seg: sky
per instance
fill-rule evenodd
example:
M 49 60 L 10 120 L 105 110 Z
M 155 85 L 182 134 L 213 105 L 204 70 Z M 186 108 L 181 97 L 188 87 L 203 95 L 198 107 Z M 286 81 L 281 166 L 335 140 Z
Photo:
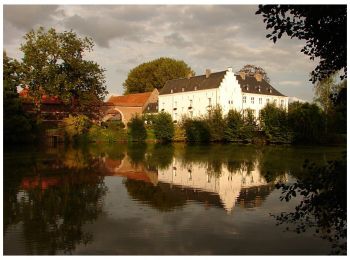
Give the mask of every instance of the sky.
M 3 5 L 3 48 L 11 58 L 22 59 L 23 54 L 19 49 L 24 40 L 23 36 L 32 29 L 36 29 L 41 26 L 48 28 L 54 27 L 57 31 L 72 30 L 82 37 L 86 36 L 91 37 L 95 44 L 93 52 L 87 54 L 86 59 L 93 60 L 106 69 L 106 85 L 110 95 L 121 95 L 123 91 L 123 83 L 126 79 L 130 70 L 142 63 L 162 57 L 169 57 L 184 61 L 199 75 L 205 74 L 205 70 L 209 69 L 213 72 L 226 70 L 230 66 L 235 72 L 247 64 L 252 64 L 262 67 L 267 73 L 273 86 L 283 94 L 287 96 L 300 98 L 312 102 L 314 93 L 313 86 L 309 80 L 311 71 L 317 66 L 316 61 L 312 61 L 300 51 L 306 42 L 285 37 L 274 43 L 265 37 L 270 32 L 265 29 L 262 16 L 254 14 L 258 10 L 258 5 L 98 5 Z

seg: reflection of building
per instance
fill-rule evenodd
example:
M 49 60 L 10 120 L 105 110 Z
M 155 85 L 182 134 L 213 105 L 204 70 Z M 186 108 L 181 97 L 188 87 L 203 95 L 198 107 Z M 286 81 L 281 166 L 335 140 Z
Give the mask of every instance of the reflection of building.
M 157 106 L 152 104 L 156 104 L 158 97 L 158 91 L 159 90 L 155 89 L 151 92 L 140 93 L 134 94 L 130 94 L 122 96 L 111 96 L 102 108 L 104 116 L 103 121 L 114 120 L 122 120 L 124 124 L 127 124 L 133 115 L 145 113 L 150 110 L 154 110 L 153 106 Z
M 235 205 L 236 199 L 240 196 L 241 192 L 253 187 L 265 186 L 269 184 L 260 174 L 257 161 L 254 165 L 254 169 L 248 173 L 248 167 L 243 167 L 235 172 L 230 172 L 226 166 L 221 166 L 221 172 L 218 177 L 208 172 L 208 166 L 204 164 L 197 164 L 193 163 L 188 165 L 184 165 L 180 162 L 174 159 L 172 164 L 168 169 L 158 171 L 158 181 L 199 190 L 212 193 L 218 194 L 222 202 L 225 209 L 230 212 Z
M 157 175 L 156 171 L 149 170 L 142 164 L 135 165 L 130 162 L 130 157 L 126 156 L 120 160 L 116 160 L 106 157 L 102 158 L 104 170 L 104 175 L 111 176 L 120 176 L 125 177 L 129 179 L 138 180 L 150 183 L 156 186 L 158 182 Z

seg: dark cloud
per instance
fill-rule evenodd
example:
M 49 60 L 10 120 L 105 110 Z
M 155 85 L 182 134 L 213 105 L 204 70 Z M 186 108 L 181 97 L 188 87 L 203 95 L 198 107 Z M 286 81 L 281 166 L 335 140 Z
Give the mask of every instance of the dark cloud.
M 142 37 L 144 30 L 142 30 L 142 25 L 135 24 L 122 21 L 116 19 L 111 17 L 103 17 L 99 16 L 87 17 L 82 17 L 78 15 L 75 15 L 70 17 L 65 20 L 65 24 L 68 28 L 79 31 L 81 33 L 92 37 L 94 41 L 102 47 L 109 47 L 109 43 L 112 39 L 116 38 L 133 41 L 139 41 Z
M 21 30 L 28 30 L 32 29 L 36 25 L 45 25 L 46 22 L 53 19 L 52 15 L 53 15 L 57 12 L 58 6 L 56 5 L 4 5 L 3 10 L 4 16 L 4 20 L 10 23 L 17 28 Z
M 180 48 L 184 48 L 192 45 L 191 42 L 185 40 L 184 38 L 181 34 L 177 33 L 172 33 L 164 37 L 164 42 L 169 45 L 172 46 L 174 46 Z

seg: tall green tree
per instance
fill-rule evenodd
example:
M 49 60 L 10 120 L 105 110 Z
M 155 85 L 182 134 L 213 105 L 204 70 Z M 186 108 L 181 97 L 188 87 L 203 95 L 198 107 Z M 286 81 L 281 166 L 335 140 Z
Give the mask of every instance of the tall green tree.
M 174 136 L 175 129 L 173 121 L 170 114 L 165 112 L 161 112 L 154 118 L 153 125 L 154 133 L 157 140 L 161 142 L 171 142 Z
M 259 5 L 259 10 L 255 13 L 262 15 L 266 24 L 266 29 L 272 29 L 272 32 L 265 36 L 274 42 L 285 34 L 290 37 L 306 41 L 306 45 L 300 51 L 309 56 L 311 60 L 319 59 L 319 63 L 311 73 L 311 80 L 314 83 L 323 79 L 335 72 L 343 70 L 342 78 L 346 77 L 347 71 L 347 16 L 347 5 Z
M 44 93 L 48 95 L 57 95 L 64 103 L 70 103 L 74 98 L 76 107 L 81 111 L 85 111 L 98 101 L 103 99 L 107 93 L 106 89 L 104 71 L 97 63 L 85 59 L 84 55 L 88 52 L 92 52 L 94 44 L 90 38 L 80 38 L 75 32 L 71 31 L 58 32 L 52 28 L 46 31 L 42 26 L 37 30 L 28 32 L 24 37 L 25 41 L 20 48 L 24 55 L 22 63 L 23 69 L 23 84 L 29 87 L 30 93 L 35 100 L 37 110 L 40 111 L 41 97 Z
M 182 60 L 177 60 L 170 58 L 162 57 L 149 62 L 143 63 L 132 69 L 130 71 L 127 78 L 123 84 L 125 94 L 136 93 L 141 93 L 151 91 L 155 88 L 159 90 L 163 87 L 166 81 L 173 79 L 179 78 L 186 77 L 190 74 L 195 75 L 194 71 Z
M 21 67 L 18 61 L 7 56 L 6 51 L 3 54 L 3 107 L 4 117 L 3 121 L 4 125 L 4 142 L 9 143 L 24 142 L 33 141 L 34 137 L 33 127 L 31 121 L 25 114 L 22 107 L 17 90 L 17 86 L 19 86 L 21 82 Z
M 265 70 L 262 68 L 258 66 L 250 64 L 243 65 L 245 66 L 238 71 L 240 72 L 244 72 L 250 75 L 254 75 L 256 73 L 260 73 L 265 81 L 270 82 L 270 79 L 267 74 Z

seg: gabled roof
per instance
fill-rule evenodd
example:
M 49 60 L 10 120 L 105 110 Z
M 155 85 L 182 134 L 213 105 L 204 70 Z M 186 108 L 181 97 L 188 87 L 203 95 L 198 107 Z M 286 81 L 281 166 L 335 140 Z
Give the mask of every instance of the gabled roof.
M 28 87 L 24 87 L 19 93 L 19 97 L 21 98 L 23 102 L 31 103 L 33 102 L 33 98 Z M 51 96 L 43 94 L 42 96 L 41 103 L 44 104 L 58 104 L 62 103 L 58 96 Z
M 113 103 L 113 105 L 120 106 L 142 107 L 143 107 L 147 101 L 150 97 L 152 93 L 153 92 L 146 92 L 144 93 L 130 94 L 122 96 L 112 96 L 108 99 L 107 103 Z
M 161 90 L 159 94 L 160 95 L 175 93 L 182 92 L 186 92 L 190 91 L 210 89 L 219 87 L 226 73 L 226 71 L 220 71 L 222 72 L 211 73 L 208 78 L 204 75 L 195 76 L 188 78 L 183 78 L 171 80 L 167 81 L 164 86 Z
M 240 86 L 243 93 L 263 94 L 264 95 L 285 96 L 282 94 L 270 85 L 266 80 L 262 79 L 261 81 L 257 81 L 255 77 L 253 76 L 246 75 L 244 80 L 240 75 L 236 75 L 236 78 Z

